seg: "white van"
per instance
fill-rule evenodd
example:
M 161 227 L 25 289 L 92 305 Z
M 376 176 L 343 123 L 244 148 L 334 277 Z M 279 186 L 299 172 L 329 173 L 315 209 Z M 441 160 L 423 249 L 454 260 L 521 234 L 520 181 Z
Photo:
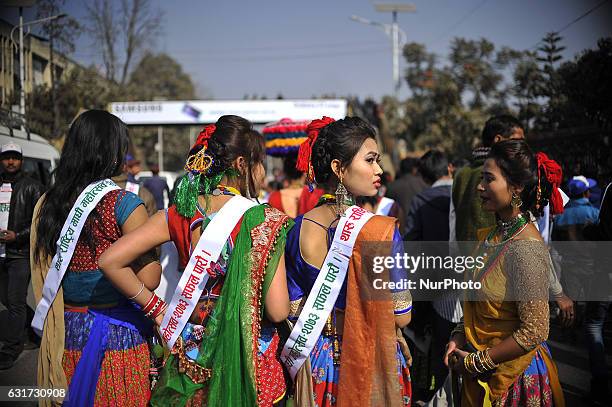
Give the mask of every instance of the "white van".
M 34 178 L 38 180 L 47 187 L 51 185 L 51 173 L 56 166 L 59 160 L 60 154 L 49 142 L 42 137 L 33 133 L 28 133 L 24 131 L 3 126 L 0 125 L 0 145 L 11 142 L 21 146 L 23 155 L 23 159 L 22 170 Z

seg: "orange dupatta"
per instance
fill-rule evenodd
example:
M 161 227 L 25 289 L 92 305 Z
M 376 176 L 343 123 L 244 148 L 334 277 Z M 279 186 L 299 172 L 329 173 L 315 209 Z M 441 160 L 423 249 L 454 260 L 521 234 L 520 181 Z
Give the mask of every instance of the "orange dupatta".
M 358 236 L 349 265 L 347 277 L 347 290 L 345 314 L 337 402 L 338 407 L 365 405 L 376 406 L 402 406 L 402 395 L 398 380 L 396 350 L 397 342 L 393 303 L 390 293 L 379 290 L 374 294 L 372 282 L 362 268 L 362 255 L 361 244 L 365 242 L 392 242 L 396 219 L 383 216 L 374 216 L 365 225 Z M 367 260 L 365 264 L 372 264 Z

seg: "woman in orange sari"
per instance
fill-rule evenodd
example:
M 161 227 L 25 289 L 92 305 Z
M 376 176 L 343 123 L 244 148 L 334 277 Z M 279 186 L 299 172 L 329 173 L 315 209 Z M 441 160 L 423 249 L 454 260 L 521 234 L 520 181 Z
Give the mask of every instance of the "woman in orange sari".
M 478 255 L 484 256 L 484 267 L 472 270 L 468 278 L 481 283 L 482 288 L 467 296 L 464 302 L 464 322 L 455 329 L 447 346 L 444 362 L 463 377 L 462 406 L 565 406 L 556 368 L 546 342 L 549 329 L 548 296 L 550 257 L 537 229 L 531 221 L 531 215 L 538 216 L 549 201 L 554 214 L 562 209 L 562 202 L 554 181 L 560 171 L 559 165 L 541 153 L 534 155 L 524 140 L 507 140 L 494 145 L 483 167 L 482 180 L 478 187 L 484 210 L 495 212 L 498 222 L 497 226 L 482 232 Z
M 356 240 L 349 257 L 346 278 L 337 288 L 336 297 L 327 298 L 330 312 L 318 319 L 315 313 L 316 307 L 309 308 L 309 299 L 322 291 L 316 288 L 320 275 L 325 275 L 329 265 L 326 254 L 334 252 L 336 239 L 341 239 L 347 229 L 341 223 L 354 215 L 360 216 L 368 212 L 355 206 L 352 196 L 374 196 L 381 185 L 380 180 L 382 170 L 378 164 L 379 154 L 373 129 L 361 119 L 349 117 L 338 121 L 325 117 L 308 125 L 308 140 L 301 145 L 297 168 L 305 172 L 309 183 L 315 182 L 330 193 L 323 195 L 315 208 L 295 218 L 295 226 L 288 234 L 285 255 L 287 259 L 287 277 L 291 307 L 289 318 L 298 327 L 304 315 L 315 315 L 314 319 L 325 322 L 322 330 L 312 335 L 312 348 L 305 347 L 300 356 L 307 373 L 296 377 L 295 399 L 298 406 L 354 406 L 358 405 L 389 406 L 411 405 L 411 386 L 407 359 L 409 355 L 400 333 L 398 341 L 397 329 L 409 324 L 411 316 L 411 299 L 408 290 L 381 290 L 373 280 L 370 248 L 364 244 L 370 242 L 387 242 L 374 249 L 377 254 L 388 255 L 401 241 L 395 218 L 373 215 L 356 234 Z M 397 281 L 401 279 L 400 273 L 393 269 L 382 278 Z M 289 359 L 280 357 L 290 369 L 295 364 Z M 285 345 L 283 356 L 295 347 Z

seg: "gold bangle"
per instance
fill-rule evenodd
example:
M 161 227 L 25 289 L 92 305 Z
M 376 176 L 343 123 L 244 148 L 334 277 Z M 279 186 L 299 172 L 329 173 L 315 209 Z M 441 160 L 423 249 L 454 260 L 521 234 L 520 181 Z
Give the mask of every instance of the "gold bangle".
M 497 368 L 498 366 L 492 359 L 489 352 L 491 348 L 487 348 L 483 353 L 485 358 L 486 364 L 487 362 L 489 366 L 489 370 L 491 370 Z

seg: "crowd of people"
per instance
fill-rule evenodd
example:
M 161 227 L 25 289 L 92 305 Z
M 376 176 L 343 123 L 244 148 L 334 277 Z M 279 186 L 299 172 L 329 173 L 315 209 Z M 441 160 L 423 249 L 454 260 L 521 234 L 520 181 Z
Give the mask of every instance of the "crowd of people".
M 3 145 L 0 155 L 3 170 L 0 194 L 0 293 L 10 315 L 11 335 L 0 351 L 0 369 L 11 368 L 28 342 L 29 323 L 40 337 L 37 381 L 39 387 L 67 389 L 68 397 L 40 400 L 45 405 L 152 406 L 402 406 L 565 406 L 565 400 L 549 344 L 550 303 L 559 309 L 562 325 L 572 326 L 578 310 L 569 279 L 560 274 L 560 262 L 548 243 L 557 240 L 612 240 L 612 193 L 602 193 L 594 179 L 574 173 L 565 184 L 561 165 L 543 153 L 531 151 L 520 122 L 509 115 L 489 118 L 470 162 L 452 159 L 438 149 L 401 162 L 399 176 L 392 181 L 380 166 L 381 155 L 375 129 L 359 117 L 313 119 L 306 128 L 307 136 L 297 153 L 288 154 L 263 200 L 266 179 L 264 138 L 245 118 L 225 115 L 203 129 L 187 154 L 185 171 L 172 192 L 156 174 L 144 184 L 136 180 L 141 165 L 129 152 L 128 126 L 106 111 L 92 110 L 83 113 L 71 124 L 51 186 L 47 189 L 21 172 L 22 155 L 18 144 Z M 393 266 L 379 274 L 389 288 L 373 289 L 371 257 L 406 255 L 403 242 L 444 242 L 450 251 L 455 243 L 471 242 L 473 253 L 485 262 L 465 270 L 465 279 L 478 282 L 483 288 L 469 294 L 446 290 L 431 301 L 420 301 L 401 283 L 410 279 L 408 270 Z M 593 402 L 607 403 L 608 381 L 602 330 L 610 302 L 588 302 L 585 319 L 591 365 Z M 166 299 L 156 290 L 162 278 L 158 247 L 171 241 L 177 249 L 180 280 Z M 37 305 L 34 315 L 29 315 L 25 299 L 30 274 Z M 164 208 L 164 192 L 171 196 L 171 206 Z

